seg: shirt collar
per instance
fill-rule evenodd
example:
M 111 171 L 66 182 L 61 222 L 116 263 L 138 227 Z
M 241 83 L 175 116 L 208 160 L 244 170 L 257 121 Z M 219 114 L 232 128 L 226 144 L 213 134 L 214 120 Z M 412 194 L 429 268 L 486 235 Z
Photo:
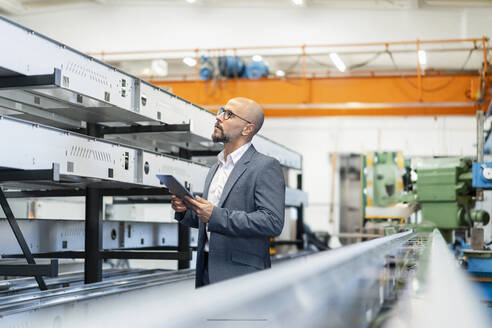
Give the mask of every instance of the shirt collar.
M 232 160 L 232 164 L 235 165 L 240 159 L 252 144 L 250 141 L 242 146 L 235 150 L 235 151 L 228 155 L 228 162 Z M 219 161 L 223 166 L 225 164 L 224 159 L 224 150 L 222 150 L 217 156 L 217 157 Z

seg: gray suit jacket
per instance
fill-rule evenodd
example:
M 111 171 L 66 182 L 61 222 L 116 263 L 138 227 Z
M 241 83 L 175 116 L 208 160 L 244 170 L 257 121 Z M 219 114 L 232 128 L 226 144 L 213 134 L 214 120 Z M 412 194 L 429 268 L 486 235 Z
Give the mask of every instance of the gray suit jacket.
M 285 192 L 285 183 L 280 163 L 275 159 L 257 152 L 254 146 L 250 146 L 234 167 L 225 185 L 219 202 L 213 210 L 208 226 L 210 232 L 208 273 L 210 284 L 220 281 L 271 267 L 269 251 L 269 238 L 280 235 L 284 224 Z M 183 213 L 176 213 L 175 219 L 186 225 L 199 229 L 198 250 L 196 269 L 196 287 L 201 287 L 204 269 L 204 247 L 206 239 L 205 225 L 197 217 L 195 212 L 188 210 Z M 203 197 L 207 200 L 209 188 L 216 171 L 219 166 L 218 162 L 211 167 L 205 181 Z

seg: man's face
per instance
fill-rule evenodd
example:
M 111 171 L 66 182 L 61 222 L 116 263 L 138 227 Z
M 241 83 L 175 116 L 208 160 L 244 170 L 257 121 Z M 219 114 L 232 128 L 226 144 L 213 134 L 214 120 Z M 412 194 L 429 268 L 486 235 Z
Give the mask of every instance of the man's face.
M 229 142 L 233 141 L 241 137 L 243 129 L 248 123 L 239 118 L 234 115 L 228 119 L 225 119 L 224 113 L 220 115 L 216 116 L 216 121 L 213 132 L 212 136 L 212 140 L 216 143 L 221 142 L 225 144 Z M 224 110 L 229 110 L 238 115 L 244 117 L 243 109 L 241 105 L 235 102 L 231 101 L 224 106 Z

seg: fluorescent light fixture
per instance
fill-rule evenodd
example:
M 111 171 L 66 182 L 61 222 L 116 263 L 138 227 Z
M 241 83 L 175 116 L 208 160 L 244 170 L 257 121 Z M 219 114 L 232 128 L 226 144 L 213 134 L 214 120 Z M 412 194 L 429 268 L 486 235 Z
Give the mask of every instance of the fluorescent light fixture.
M 190 4 L 193 4 L 197 1 L 195 0 L 186 0 L 186 2 Z
M 346 66 L 345 65 L 337 53 L 330 53 L 330 58 L 339 71 L 343 72 L 346 70 Z
M 258 55 L 254 55 L 252 58 L 253 61 L 257 62 L 261 62 L 263 60 L 262 56 Z
M 427 64 L 427 60 L 426 53 L 424 50 L 419 50 L 418 53 L 418 58 L 420 65 L 425 65 Z
M 303 0 L 292 0 L 293 4 L 297 6 L 303 6 L 305 3 L 305 1 Z
M 195 61 L 197 60 L 191 57 L 186 57 L 183 59 L 183 63 L 187 65 L 188 66 L 193 67 L 195 66 L 197 62 Z
M 285 77 L 285 72 L 282 70 L 277 70 L 276 72 L 276 76 L 279 77 Z
M 151 70 L 154 76 L 155 75 L 162 76 L 166 76 L 168 73 L 168 64 L 165 60 L 159 59 L 157 60 L 153 60 L 151 63 Z

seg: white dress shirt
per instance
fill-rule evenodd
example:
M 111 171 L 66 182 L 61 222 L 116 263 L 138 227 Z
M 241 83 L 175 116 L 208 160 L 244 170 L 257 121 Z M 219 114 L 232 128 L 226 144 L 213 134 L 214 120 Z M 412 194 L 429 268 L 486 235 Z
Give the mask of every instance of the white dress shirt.
M 219 166 L 211 182 L 208 194 L 208 200 L 215 206 L 217 206 L 221 198 L 222 193 L 225 185 L 235 165 L 240 159 L 248 149 L 251 145 L 251 142 L 248 143 L 240 147 L 233 152 L 227 156 L 227 160 L 224 159 L 224 150 L 217 155 Z M 208 230 L 208 225 L 206 225 L 207 240 L 204 249 L 207 253 L 209 251 L 209 247 L 210 233 Z

